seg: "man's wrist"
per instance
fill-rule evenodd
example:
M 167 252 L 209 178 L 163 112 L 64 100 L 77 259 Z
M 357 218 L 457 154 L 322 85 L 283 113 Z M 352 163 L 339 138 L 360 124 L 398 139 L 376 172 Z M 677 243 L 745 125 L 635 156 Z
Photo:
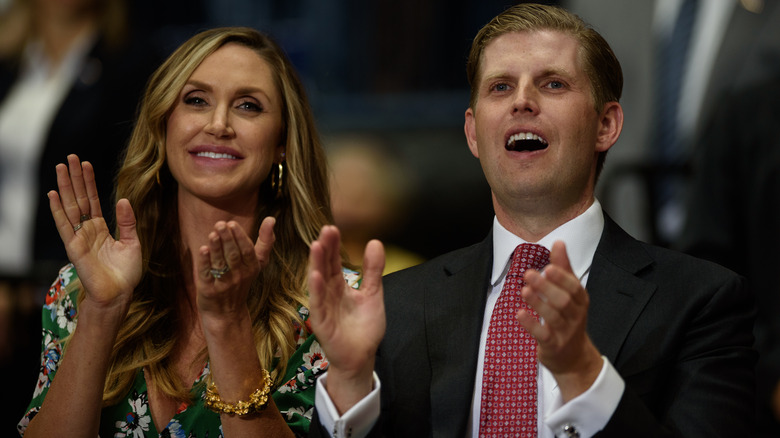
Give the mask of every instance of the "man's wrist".
M 326 389 L 339 413 L 342 414 L 368 395 L 374 389 L 373 359 L 370 364 L 357 372 L 341 370 L 331 366 L 328 370 L 328 378 L 325 384 Z

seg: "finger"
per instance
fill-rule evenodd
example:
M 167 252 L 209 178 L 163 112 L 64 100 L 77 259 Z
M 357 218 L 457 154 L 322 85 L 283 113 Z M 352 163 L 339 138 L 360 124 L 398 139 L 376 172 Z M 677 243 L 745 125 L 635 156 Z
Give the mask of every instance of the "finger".
M 363 280 L 361 284 L 361 290 L 366 290 L 370 292 L 382 290 L 382 275 L 385 264 L 385 254 L 383 244 L 378 240 L 372 240 L 367 243 L 364 253 L 363 272 Z
M 554 283 L 561 289 L 568 292 L 569 296 L 561 298 L 567 301 L 572 297 L 577 304 L 584 304 L 587 300 L 587 295 L 578 278 L 572 269 L 571 264 L 566 251 L 565 244 L 561 241 L 556 241 L 553 245 L 550 255 L 550 265 L 545 271 L 545 277 Z M 568 304 L 567 302 L 555 302 L 558 307 L 564 306 Z
M 550 254 L 550 264 L 558 266 L 568 271 L 573 273 L 568 256 L 566 250 L 565 244 L 561 241 L 555 241 L 552 247 Z
M 74 191 L 69 173 L 68 168 L 65 164 L 60 163 L 55 167 L 57 178 L 59 201 L 69 222 L 71 225 L 79 223 L 81 212 L 76 201 Z
M 325 264 L 325 250 L 320 239 L 312 243 L 310 249 L 308 273 L 308 282 L 310 298 L 310 306 L 311 316 L 314 323 L 326 317 L 325 303 L 327 291 L 325 276 L 323 274 L 323 267 Z
M 543 275 L 537 271 L 529 271 L 525 272 L 525 280 L 526 284 L 521 291 L 521 294 L 526 303 L 530 306 L 548 323 L 559 321 L 562 313 L 566 313 L 565 310 L 569 309 L 569 315 L 573 312 L 570 308 L 572 297 L 570 292 L 561 288 L 554 282 L 550 280 L 550 272 L 546 270 Z
M 82 165 L 77 155 L 71 153 L 67 158 L 71 182 L 75 198 L 79 211 L 79 217 L 90 214 L 90 201 L 88 197 L 87 192 Z
M 266 266 L 270 258 L 271 251 L 275 240 L 274 227 L 276 222 L 275 218 L 270 216 L 265 218 L 262 222 L 258 233 L 258 237 L 254 247 L 255 256 L 260 265 L 261 269 Z
M 131 204 L 126 198 L 122 198 L 117 202 L 116 209 L 116 213 L 117 225 L 119 233 L 119 241 L 127 243 L 139 241 L 136 225 L 136 219 Z
M 539 287 L 541 286 L 537 283 L 534 287 L 527 283 L 521 290 L 521 296 L 524 302 L 530 307 L 529 312 L 535 311 L 538 316 L 538 319 L 543 320 L 548 322 L 553 319 L 557 318 L 557 309 L 551 305 L 549 295 L 550 293 L 549 288 Z M 540 281 L 544 281 L 543 277 Z
M 323 251 L 320 241 L 315 241 L 311 244 L 310 249 L 307 280 L 310 297 L 310 306 L 312 311 L 318 309 L 321 302 L 321 295 L 324 288 L 324 283 L 321 271 L 322 255 Z
M 209 250 L 209 246 L 204 245 L 199 248 L 197 256 L 194 261 L 196 274 L 196 278 L 200 278 L 204 282 L 215 280 L 211 273 L 211 255 Z
M 53 190 L 48 192 L 47 196 L 49 200 L 50 208 L 57 230 L 64 244 L 68 244 L 75 234 L 72 226 L 62 206 L 60 198 L 56 191 Z
M 521 309 L 516 314 L 516 318 L 522 327 L 524 328 L 541 344 L 548 342 L 552 336 L 552 332 L 546 324 L 542 324 L 540 320 L 535 317 L 529 310 Z
M 102 211 L 95 178 L 94 169 L 90 162 L 83 162 L 82 167 L 87 198 L 89 202 L 89 209 L 82 212 L 88 214 L 92 217 L 102 217 Z
M 255 255 L 253 243 L 242 227 L 236 221 L 229 221 L 227 226 L 237 246 L 240 257 L 240 263 L 253 267 L 257 266 L 258 263 Z
M 315 305 L 326 299 L 324 295 L 329 293 L 338 294 L 343 290 L 344 283 L 331 288 L 327 287 L 334 277 L 331 259 L 331 254 L 333 251 L 332 245 L 338 245 L 338 233 L 333 226 L 324 226 L 321 230 L 318 240 L 311 243 L 309 261 L 309 277 L 310 293 L 315 293 Z M 341 269 L 339 263 L 338 270 L 338 275 L 341 276 Z
M 328 251 L 327 246 L 328 246 L 326 236 L 328 233 L 328 226 L 326 225 L 321 228 L 319 236 L 310 246 L 310 271 L 319 273 L 323 278 L 323 279 L 328 277 L 327 270 L 329 265 L 326 263 Z
M 328 225 L 323 228 L 321 235 L 321 240 L 325 251 L 324 256 L 325 256 L 323 270 L 326 279 L 331 278 L 337 275 L 341 276 L 340 237 L 340 233 L 337 227 L 332 225 Z
M 220 221 L 215 224 L 215 229 L 220 238 L 224 261 L 223 261 L 228 267 L 239 268 L 242 264 L 242 256 L 236 239 L 226 222 Z
M 221 237 L 217 231 L 211 231 L 208 237 L 208 247 L 210 255 L 210 259 L 211 267 L 217 269 L 222 269 L 226 266 Z M 219 222 L 214 226 L 218 226 Z
M 544 277 L 546 281 L 555 286 L 555 289 L 551 289 L 547 295 L 552 300 L 554 307 L 563 308 L 572 304 L 584 304 L 587 300 L 587 293 L 577 277 L 573 273 L 558 266 L 550 266 L 545 271 Z

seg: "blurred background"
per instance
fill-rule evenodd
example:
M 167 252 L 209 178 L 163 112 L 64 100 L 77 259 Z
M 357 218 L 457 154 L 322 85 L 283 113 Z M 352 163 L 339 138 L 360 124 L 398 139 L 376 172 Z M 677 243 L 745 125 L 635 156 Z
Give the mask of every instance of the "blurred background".
M 469 152 L 463 134 L 463 116 L 469 101 L 465 65 L 471 41 L 480 27 L 513 2 L 506 0 L 451 1 L 445 0 L 135 0 L 123 4 L 119 21 L 127 26 L 123 45 L 114 45 L 96 73 L 92 46 L 100 47 L 105 26 L 93 24 L 79 47 L 63 53 L 81 53 L 68 82 L 59 89 L 63 97 L 46 102 L 54 113 L 106 113 L 70 99 L 72 94 L 102 80 L 114 85 L 98 89 L 116 120 L 101 122 L 111 133 L 89 124 L 57 135 L 55 128 L 61 117 L 52 115 L 33 127 L 44 137 L 30 141 L 46 144 L 50 136 L 65 140 L 26 157 L 28 199 L 23 201 L 29 214 L 16 222 L 38 224 L 17 234 L 14 244 L 0 243 L 10 262 L 0 268 L 0 373 L 12 376 L 0 422 L 3 431 L 21 418 L 39 371 L 40 306 L 64 254 L 47 210 L 45 192 L 53 188 L 54 164 L 75 151 L 113 171 L 144 81 L 156 64 L 189 36 L 207 27 L 244 24 L 268 33 L 283 46 L 304 80 L 325 145 L 338 174 L 377 175 L 375 192 L 367 182 L 359 194 L 338 189 L 355 185 L 354 181 L 334 182 L 333 194 L 366 206 L 394 205 L 392 210 L 337 212 L 336 222 L 355 229 L 355 243 L 375 236 L 398 248 L 399 264 L 412 264 L 444 252 L 480 241 L 487 235 L 493 216 L 490 193 L 477 160 Z M 773 0 L 700 0 L 691 7 L 688 0 L 564 0 L 540 2 L 565 6 L 593 25 L 609 42 L 623 66 L 625 123 L 622 137 L 610 152 L 596 192 L 607 212 L 636 238 L 666 246 L 676 247 L 686 220 L 686 201 L 694 154 L 702 126 L 726 94 L 780 74 L 780 2 Z M 20 6 L 40 14 L 32 31 L 69 13 L 71 26 L 82 15 L 94 16 L 94 4 L 114 3 L 110 0 L 0 0 L 0 55 L 5 55 L 0 86 L 0 237 L 10 229 L 1 213 L 18 210 L 8 194 L 17 178 L 13 140 L 19 129 L 3 130 L 3 109 L 11 106 L 18 65 L 8 61 L 31 45 L 14 39 L 32 25 L 18 19 Z M 666 46 L 687 49 L 672 63 Z M 97 143 L 90 149 L 76 149 L 87 135 Z M 5 247 L 44 248 L 19 255 Z M 371 170 L 378 157 L 387 164 Z M 132 60 L 133 69 L 115 60 Z

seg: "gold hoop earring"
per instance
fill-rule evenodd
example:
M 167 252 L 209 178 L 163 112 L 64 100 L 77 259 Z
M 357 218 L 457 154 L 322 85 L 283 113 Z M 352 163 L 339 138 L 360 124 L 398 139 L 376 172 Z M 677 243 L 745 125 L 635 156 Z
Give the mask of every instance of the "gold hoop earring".
M 282 197 L 283 182 L 284 170 L 283 161 L 278 164 L 278 171 L 274 174 L 272 174 L 271 185 L 271 189 L 276 192 L 275 196 L 276 200 Z

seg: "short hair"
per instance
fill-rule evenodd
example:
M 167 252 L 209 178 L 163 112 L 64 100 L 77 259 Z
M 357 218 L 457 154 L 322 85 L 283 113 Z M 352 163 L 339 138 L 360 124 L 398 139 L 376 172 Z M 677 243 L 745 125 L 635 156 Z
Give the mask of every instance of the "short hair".
M 580 43 L 579 55 L 586 75 L 591 85 L 591 95 L 596 110 L 599 114 L 608 102 L 618 102 L 622 94 L 623 76 L 619 61 L 606 40 L 595 30 L 576 15 L 560 7 L 536 4 L 518 4 L 507 9 L 495 17 L 478 32 L 472 43 L 467 63 L 467 77 L 471 88 L 469 106 L 475 108 L 478 98 L 483 50 L 495 39 L 505 34 L 513 32 L 550 30 L 557 31 L 570 35 Z M 597 175 L 601 172 L 607 151 L 598 154 Z

